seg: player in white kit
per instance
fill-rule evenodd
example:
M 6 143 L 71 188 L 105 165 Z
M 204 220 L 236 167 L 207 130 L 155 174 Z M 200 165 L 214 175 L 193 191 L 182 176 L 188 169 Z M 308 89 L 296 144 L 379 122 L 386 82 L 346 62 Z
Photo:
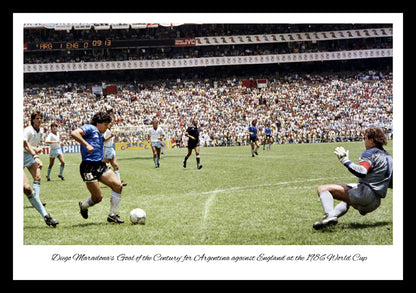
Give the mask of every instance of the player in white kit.
M 162 145 L 162 141 L 165 135 L 164 131 L 160 126 L 159 128 L 159 123 L 157 120 L 153 120 L 152 123 L 152 127 L 149 132 L 148 135 L 148 141 L 150 141 L 153 154 L 154 164 L 155 162 L 155 168 L 159 168 L 160 166 L 160 156 Z
M 51 131 L 45 139 L 45 143 L 50 145 L 50 151 L 49 158 L 50 156 L 49 165 L 47 171 L 47 181 L 50 181 L 50 174 L 56 157 L 60 162 L 60 169 L 58 177 L 62 180 L 64 180 L 63 173 L 65 165 L 65 163 L 63 155 L 61 148 L 61 144 L 60 135 L 57 131 L 57 129 L 58 125 L 55 123 L 51 123 Z
M 353 174 L 360 179 L 357 184 L 328 184 L 319 186 L 317 190 L 324 212 L 324 219 L 313 224 L 313 228 L 317 230 L 329 225 L 337 224 L 338 218 L 345 214 L 348 210 L 350 205 L 356 209 L 363 215 L 373 211 L 379 207 L 382 198 L 386 196 L 388 188 L 393 188 L 393 161 L 391 155 L 383 149 L 383 145 L 387 145 L 387 140 L 383 131 L 377 127 L 371 127 L 365 130 L 365 144 L 366 150 L 361 154 L 358 165 L 349 160 L 349 151 L 341 147 L 337 147 L 334 152 L 342 164 Z M 333 202 L 334 198 L 341 201 L 337 206 L 333 207 Z
M 23 168 L 27 168 L 32 176 L 34 181 L 31 189 L 28 179 L 24 173 L 24 192 L 31 204 L 42 216 L 45 222 L 48 226 L 52 225 L 55 228 L 58 223 L 58 221 L 52 218 L 46 211 L 40 199 L 40 186 L 42 162 L 38 156 L 42 151 L 38 146 L 43 137 L 43 132 L 40 127 L 43 116 L 41 112 L 36 111 L 31 114 L 31 125 L 26 127 L 23 132 L 24 150 L 23 154 L 24 156 L 24 164 Z
M 112 108 L 108 108 L 106 112 L 111 116 L 112 120 L 109 124 L 107 129 L 104 134 L 104 157 L 103 161 L 107 163 L 110 163 L 114 170 L 114 172 L 120 180 L 121 181 L 123 186 L 125 186 L 128 184 L 123 182 L 120 178 L 119 164 L 118 164 L 115 150 L 113 146 L 114 146 L 114 139 L 115 135 L 114 133 L 111 129 L 114 124 L 115 119 Z

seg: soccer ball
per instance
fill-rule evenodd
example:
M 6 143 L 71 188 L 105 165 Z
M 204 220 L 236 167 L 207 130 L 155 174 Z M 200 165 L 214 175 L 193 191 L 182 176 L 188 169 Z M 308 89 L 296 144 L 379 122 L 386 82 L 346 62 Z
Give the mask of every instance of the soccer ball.
M 146 215 L 145 211 L 139 208 L 135 208 L 137 209 L 133 209 L 130 213 L 130 220 L 132 223 L 133 224 L 140 224 L 145 225 Z

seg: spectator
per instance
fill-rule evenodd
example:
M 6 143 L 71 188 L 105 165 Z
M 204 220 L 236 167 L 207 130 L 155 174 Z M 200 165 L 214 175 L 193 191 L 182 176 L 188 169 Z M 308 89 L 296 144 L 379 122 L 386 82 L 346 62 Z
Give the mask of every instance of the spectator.
M 29 125 L 28 116 L 31 111 L 38 110 L 44 113 L 43 127 L 53 122 L 58 123 L 64 144 L 71 144 L 69 133 L 87 122 L 93 114 L 110 106 L 114 109 L 114 118 L 116 122 L 114 130 L 117 134 L 115 142 L 130 142 L 145 141 L 147 132 L 154 117 L 158 118 L 167 138 L 175 140 L 175 145 L 183 145 L 182 137 L 191 116 L 195 116 L 200 123 L 201 137 L 209 137 L 208 143 L 214 145 L 247 144 L 246 126 L 256 117 L 258 121 L 259 129 L 263 129 L 267 120 L 278 126 L 273 136 L 275 143 L 306 143 L 342 140 L 359 140 L 363 138 L 363 130 L 372 125 L 380 127 L 391 137 L 393 119 L 392 74 L 382 73 L 355 72 L 340 74 L 312 74 L 284 76 L 278 79 L 269 77 L 267 88 L 245 88 L 238 79 L 230 80 L 218 80 L 214 82 L 209 80 L 169 81 L 169 87 L 163 82 L 134 86 L 130 84 L 118 84 L 117 94 L 109 94 L 98 99 L 90 91 L 88 85 L 66 84 L 48 88 L 26 88 L 24 95 L 24 126 Z

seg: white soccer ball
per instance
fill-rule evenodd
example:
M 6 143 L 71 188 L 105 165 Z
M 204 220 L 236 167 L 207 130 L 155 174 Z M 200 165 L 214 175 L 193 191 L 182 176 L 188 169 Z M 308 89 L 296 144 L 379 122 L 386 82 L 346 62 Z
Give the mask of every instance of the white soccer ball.
M 137 209 L 133 209 L 130 213 L 130 220 L 132 223 L 133 224 L 140 224 L 144 225 L 145 224 L 146 216 L 146 212 L 143 210 L 139 208 L 135 208 Z

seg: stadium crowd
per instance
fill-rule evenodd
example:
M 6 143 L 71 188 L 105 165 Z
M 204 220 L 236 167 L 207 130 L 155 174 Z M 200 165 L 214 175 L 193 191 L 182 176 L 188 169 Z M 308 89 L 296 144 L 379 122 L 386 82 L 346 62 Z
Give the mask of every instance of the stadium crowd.
M 249 88 L 242 86 L 241 80 L 235 79 L 209 80 L 177 80 L 139 84 L 135 83 L 117 84 L 117 94 L 97 95 L 91 92 L 91 85 L 70 83 L 47 88 L 27 87 L 24 92 L 24 126 L 30 125 L 30 113 L 34 110 L 40 110 L 44 115 L 43 126 L 48 133 L 50 124 L 54 122 L 58 124 L 64 144 L 75 144 L 69 137 L 70 131 L 88 122 L 96 111 L 112 108 L 115 114 L 116 125 L 112 128 L 117 133 L 116 142 L 128 142 L 145 141 L 152 119 L 157 118 L 174 146 L 182 146 L 187 143 L 183 133 L 192 117 L 196 117 L 202 128 L 202 146 L 238 145 L 247 143 L 247 128 L 253 119 L 257 117 L 259 129 L 263 131 L 267 122 L 271 123 L 274 143 L 301 143 L 326 142 L 340 140 L 361 140 L 365 129 L 372 124 L 384 129 L 389 139 L 392 138 L 393 118 L 392 72 L 367 71 L 365 72 L 302 74 L 288 74 L 278 78 L 274 77 L 267 78 L 267 86 L 262 88 Z

